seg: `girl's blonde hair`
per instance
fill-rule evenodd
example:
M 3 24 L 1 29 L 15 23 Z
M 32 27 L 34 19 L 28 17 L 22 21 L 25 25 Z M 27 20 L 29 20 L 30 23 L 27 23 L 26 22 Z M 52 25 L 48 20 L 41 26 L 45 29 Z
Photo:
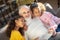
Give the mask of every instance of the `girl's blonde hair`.
M 37 3 L 38 5 L 38 7 L 42 13 L 43 12 L 46 11 L 46 8 L 43 3 L 39 2 Z

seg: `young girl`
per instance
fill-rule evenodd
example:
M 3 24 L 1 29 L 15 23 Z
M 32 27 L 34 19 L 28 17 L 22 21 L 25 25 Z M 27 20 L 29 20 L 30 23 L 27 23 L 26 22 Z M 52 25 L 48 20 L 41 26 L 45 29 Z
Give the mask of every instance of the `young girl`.
M 32 15 L 33 19 L 34 17 L 38 17 L 44 24 L 47 29 L 48 27 L 48 32 L 50 33 L 55 31 L 57 27 L 57 26 L 56 22 L 58 21 L 55 21 L 57 19 L 58 20 L 58 18 L 54 16 L 49 12 L 44 11 L 42 10 L 42 6 L 39 5 L 38 7 L 38 4 L 35 3 L 31 5 L 30 8 L 32 12 L 33 17 Z M 40 7 L 39 8 L 39 6 L 40 6 Z M 55 19 L 55 20 L 54 20 L 54 19 Z
M 11 20 L 9 23 L 9 25 L 6 32 L 8 37 L 11 39 L 9 40 L 25 40 L 24 35 L 24 29 L 23 29 L 25 24 L 24 19 L 22 16 L 17 16 L 12 19 Z

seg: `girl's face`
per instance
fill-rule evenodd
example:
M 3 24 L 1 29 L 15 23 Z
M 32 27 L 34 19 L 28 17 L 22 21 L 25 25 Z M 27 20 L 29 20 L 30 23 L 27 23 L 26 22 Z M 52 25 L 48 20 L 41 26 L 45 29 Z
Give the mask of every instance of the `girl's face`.
M 25 23 L 25 22 L 24 18 L 20 18 L 17 20 L 15 20 L 15 22 L 18 28 L 19 27 L 23 27 Z
M 33 16 L 36 17 L 40 16 L 41 14 L 41 12 L 40 11 L 37 7 L 33 9 Z

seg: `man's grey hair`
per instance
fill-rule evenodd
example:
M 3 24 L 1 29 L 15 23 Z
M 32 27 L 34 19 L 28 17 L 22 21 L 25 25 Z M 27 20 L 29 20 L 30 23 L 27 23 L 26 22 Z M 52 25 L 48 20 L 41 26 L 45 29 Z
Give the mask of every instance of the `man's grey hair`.
M 21 8 L 28 8 L 26 9 L 30 10 L 30 7 L 26 5 L 23 5 L 18 8 L 20 13 L 21 13 Z

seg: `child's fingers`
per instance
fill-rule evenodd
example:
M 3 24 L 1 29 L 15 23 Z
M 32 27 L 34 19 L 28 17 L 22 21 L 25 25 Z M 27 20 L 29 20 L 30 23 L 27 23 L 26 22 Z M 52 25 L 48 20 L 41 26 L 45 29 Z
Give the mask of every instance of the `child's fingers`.
M 49 29 L 48 32 L 49 33 L 53 33 L 55 31 L 53 29 Z

